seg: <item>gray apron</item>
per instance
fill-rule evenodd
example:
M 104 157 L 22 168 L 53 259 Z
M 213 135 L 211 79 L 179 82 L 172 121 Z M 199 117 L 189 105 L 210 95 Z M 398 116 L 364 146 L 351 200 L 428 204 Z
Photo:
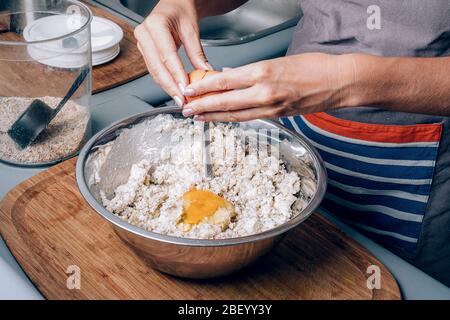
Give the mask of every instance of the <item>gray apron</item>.
M 330 181 L 329 188 L 321 209 L 337 216 L 361 232 L 422 269 L 450 287 L 450 119 L 446 117 L 393 112 L 373 107 L 362 107 L 280 119 L 285 125 L 307 137 L 318 149 L 325 161 Z M 333 54 L 342 54 L 356 52 L 382 56 L 400 56 L 433 57 L 450 56 L 450 0 L 301 0 L 304 15 L 297 28 L 288 54 L 299 54 L 309 52 L 321 52 Z

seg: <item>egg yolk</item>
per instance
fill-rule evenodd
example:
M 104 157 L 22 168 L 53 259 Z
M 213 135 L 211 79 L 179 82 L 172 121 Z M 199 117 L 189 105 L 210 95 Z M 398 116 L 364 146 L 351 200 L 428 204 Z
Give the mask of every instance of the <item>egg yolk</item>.
M 190 224 L 196 224 L 200 222 L 205 218 L 208 218 L 214 215 L 219 209 L 224 208 L 229 208 L 231 204 L 228 201 L 212 192 L 205 190 L 199 190 L 193 189 L 183 194 L 183 199 L 185 204 L 184 209 L 183 222 Z

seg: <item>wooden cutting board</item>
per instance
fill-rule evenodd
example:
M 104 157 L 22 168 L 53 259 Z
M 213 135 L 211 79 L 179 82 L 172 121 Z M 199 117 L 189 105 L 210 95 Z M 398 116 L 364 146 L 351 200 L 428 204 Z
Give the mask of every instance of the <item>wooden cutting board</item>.
M 0 83 L 2 83 L 0 95 L 7 96 L 24 96 L 37 97 L 46 95 L 53 96 L 64 96 L 73 79 L 73 74 L 71 70 L 58 68 L 54 68 L 32 61 L 27 61 L 13 62 L 0 60 Z M 124 20 L 98 7 L 86 3 L 92 11 L 95 16 L 104 17 L 118 24 L 122 29 L 124 33 L 124 37 L 120 44 L 121 51 L 118 57 L 110 62 L 93 68 L 93 93 L 104 91 L 131 81 L 147 74 L 147 69 L 145 63 L 137 47 L 136 41 L 134 37 L 134 27 Z M 1 36 L 2 40 L 20 41 L 24 40 L 18 34 L 11 32 L 4 32 Z M 0 21 L 0 33 L 2 28 L 1 19 Z M 34 81 L 34 79 L 38 79 L 38 82 Z
M 396 282 L 388 270 L 364 248 L 345 235 L 324 218 L 316 213 L 288 235 L 277 248 L 253 265 L 237 273 L 220 279 L 197 281 L 180 279 L 163 274 L 150 268 L 121 241 L 109 225 L 85 203 L 77 189 L 74 172 L 76 159 L 72 159 L 48 170 L 24 182 L 8 193 L 0 205 L 0 233 L 21 266 L 43 295 L 50 299 L 268 299 L 400 299 L 400 293 Z M 372 265 L 378 265 L 381 271 L 381 289 L 367 289 L 367 268 Z M 79 267 L 81 274 L 81 289 L 68 290 L 66 270 L 71 266 Z

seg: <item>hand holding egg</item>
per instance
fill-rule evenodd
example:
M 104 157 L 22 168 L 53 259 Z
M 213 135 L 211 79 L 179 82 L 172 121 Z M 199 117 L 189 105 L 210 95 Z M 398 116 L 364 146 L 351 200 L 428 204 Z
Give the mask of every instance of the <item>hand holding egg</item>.
M 220 73 L 219 71 L 211 70 L 195 70 L 191 72 L 190 72 L 188 76 L 189 78 L 189 84 L 202 80 L 206 78 Z M 198 99 L 204 97 L 212 95 L 223 92 L 225 91 L 222 91 L 210 92 L 198 95 L 190 95 L 191 91 L 187 90 L 184 90 L 184 94 L 186 95 L 186 99 L 188 103 Z
M 190 84 L 183 93 L 188 97 L 198 97 L 193 100 L 188 100 L 188 104 L 184 106 L 183 112 L 184 116 L 192 116 L 199 121 L 227 121 L 236 122 L 264 118 L 273 118 L 318 112 L 350 105 L 343 97 L 352 97 L 346 91 L 354 76 L 354 66 L 348 57 L 323 54 L 319 53 L 308 53 L 259 62 L 219 73 L 214 73 Z

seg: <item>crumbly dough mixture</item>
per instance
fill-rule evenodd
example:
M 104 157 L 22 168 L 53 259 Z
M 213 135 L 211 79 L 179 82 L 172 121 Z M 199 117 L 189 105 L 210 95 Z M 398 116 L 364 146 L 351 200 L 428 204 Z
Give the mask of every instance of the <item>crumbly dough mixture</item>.
M 175 119 L 165 114 L 149 121 L 161 121 L 158 131 L 171 133 L 171 144 L 162 148 L 160 157 L 156 164 L 146 160 L 140 161 L 132 166 L 128 181 L 116 189 L 113 197 L 109 199 L 101 191 L 103 204 L 107 209 L 127 222 L 153 232 L 181 237 L 205 239 L 217 239 L 241 237 L 256 234 L 279 226 L 302 212 L 315 192 L 316 185 L 312 171 L 303 170 L 311 175 L 301 177 L 297 172 L 288 172 L 283 162 L 271 156 L 261 157 L 249 152 L 241 140 L 242 132 L 240 128 L 222 124 L 211 127 L 211 155 L 213 167 L 213 178 L 209 180 L 203 179 L 201 127 L 188 119 Z M 211 191 L 229 201 L 234 206 L 235 214 L 222 217 L 218 223 L 213 223 L 207 219 L 197 224 L 191 225 L 183 222 L 183 195 L 193 188 Z M 100 150 L 102 157 L 105 158 L 105 150 Z M 112 149 L 109 144 L 106 150 Z

